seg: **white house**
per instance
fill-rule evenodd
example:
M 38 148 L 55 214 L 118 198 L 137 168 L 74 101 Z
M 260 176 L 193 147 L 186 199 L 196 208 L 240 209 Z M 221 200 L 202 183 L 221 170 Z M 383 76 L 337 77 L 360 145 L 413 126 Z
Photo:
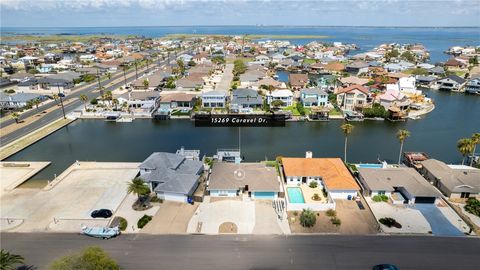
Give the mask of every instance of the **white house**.
M 228 97 L 229 96 L 226 91 L 217 90 L 213 90 L 213 91 L 206 92 L 201 95 L 202 105 L 202 107 L 207 108 L 225 108 Z
M 283 106 L 281 107 L 290 106 L 293 104 L 293 92 L 290 90 L 286 89 L 282 89 L 280 90 L 275 90 L 270 93 L 266 95 L 267 101 L 267 102 L 270 106 L 272 102 L 276 100 L 280 100 L 283 102 Z

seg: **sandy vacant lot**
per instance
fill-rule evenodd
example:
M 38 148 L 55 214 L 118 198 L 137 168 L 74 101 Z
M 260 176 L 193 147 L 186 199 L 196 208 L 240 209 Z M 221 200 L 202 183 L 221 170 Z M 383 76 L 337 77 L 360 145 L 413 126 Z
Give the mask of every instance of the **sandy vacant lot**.
M 138 173 L 138 163 L 111 163 L 82 162 L 71 166 L 51 185 L 42 190 L 18 188 L 4 194 L 1 198 L 1 218 L 23 219 L 23 224 L 9 231 L 43 231 L 48 230 L 52 222 L 60 223 L 64 220 L 69 223 L 69 228 L 76 227 L 80 228 L 86 222 L 91 221 L 90 214 L 93 209 L 106 208 L 115 211 L 126 196 L 127 183 Z M 74 222 L 77 221 L 78 227 Z M 63 227 L 59 225 L 55 227 Z

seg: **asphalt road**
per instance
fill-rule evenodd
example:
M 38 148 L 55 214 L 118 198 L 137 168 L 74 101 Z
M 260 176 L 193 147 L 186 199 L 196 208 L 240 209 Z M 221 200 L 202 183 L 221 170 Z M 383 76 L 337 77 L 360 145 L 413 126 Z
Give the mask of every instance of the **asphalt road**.
M 454 238 L 423 236 L 350 236 L 328 235 L 266 236 L 215 236 L 193 235 L 122 235 L 114 239 L 106 240 L 92 238 L 77 234 L 60 234 L 38 233 L 27 234 L 11 233 L 2 233 L 1 238 L 1 247 L 24 257 L 27 265 L 32 265 L 44 270 L 54 259 L 93 245 L 102 247 L 125 269 L 243 269 L 269 270 L 284 269 L 371 269 L 373 265 L 381 263 L 393 263 L 401 269 L 478 269 L 480 258 L 480 240 L 476 238 Z
M 30 124 L 15 131 L 0 137 L 1 145 L 5 145 L 41 127 L 58 119 L 63 116 L 62 109 L 54 101 L 41 106 L 37 109 L 32 110 L 23 114 L 20 120 L 52 107 L 57 106 L 57 108 L 43 116 L 41 120 L 38 120 Z M 64 98 L 64 102 L 70 99 L 77 98 L 67 105 L 66 103 L 64 107 L 66 114 L 72 111 L 83 104 L 78 98 L 82 94 L 86 94 L 90 100 L 100 95 L 99 91 L 95 92 L 93 91 L 99 88 L 97 82 L 96 82 L 84 89 L 75 91 Z M 105 88 L 105 91 L 109 90 L 113 90 L 123 85 L 124 85 L 123 75 L 123 71 L 120 71 L 112 75 L 111 79 L 100 82 Z M 160 62 L 156 61 L 150 65 L 149 69 L 138 73 L 139 76 L 152 70 L 159 66 L 167 63 L 167 60 Z M 134 69 L 126 73 L 128 82 L 135 80 L 135 71 Z M 111 82 L 120 78 L 123 79 L 119 82 L 106 87 L 105 86 Z M 12 124 L 12 120 L 8 120 L 1 124 L 5 126 Z

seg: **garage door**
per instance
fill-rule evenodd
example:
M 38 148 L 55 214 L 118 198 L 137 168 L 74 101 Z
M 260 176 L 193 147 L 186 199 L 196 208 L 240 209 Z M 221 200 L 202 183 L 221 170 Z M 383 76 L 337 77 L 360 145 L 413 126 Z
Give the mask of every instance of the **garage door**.
M 275 199 L 275 192 L 254 192 L 254 197 L 257 199 L 268 199 L 272 200 Z
M 433 197 L 415 197 L 415 203 L 427 204 L 431 204 L 435 203 L 435 199 L 437 198 Z

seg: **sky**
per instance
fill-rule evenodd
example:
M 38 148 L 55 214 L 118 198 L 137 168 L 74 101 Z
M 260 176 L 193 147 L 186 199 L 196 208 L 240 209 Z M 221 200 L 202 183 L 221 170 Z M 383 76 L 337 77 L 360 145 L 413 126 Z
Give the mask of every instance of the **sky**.
M 1 27 L 94 27 L 123 26 L 174 26 L 197 25 L 297 25 L 333 26 L 461 26 L 480 26 L 480 0 L 316 0 L 155 0 L 0 0 Z

